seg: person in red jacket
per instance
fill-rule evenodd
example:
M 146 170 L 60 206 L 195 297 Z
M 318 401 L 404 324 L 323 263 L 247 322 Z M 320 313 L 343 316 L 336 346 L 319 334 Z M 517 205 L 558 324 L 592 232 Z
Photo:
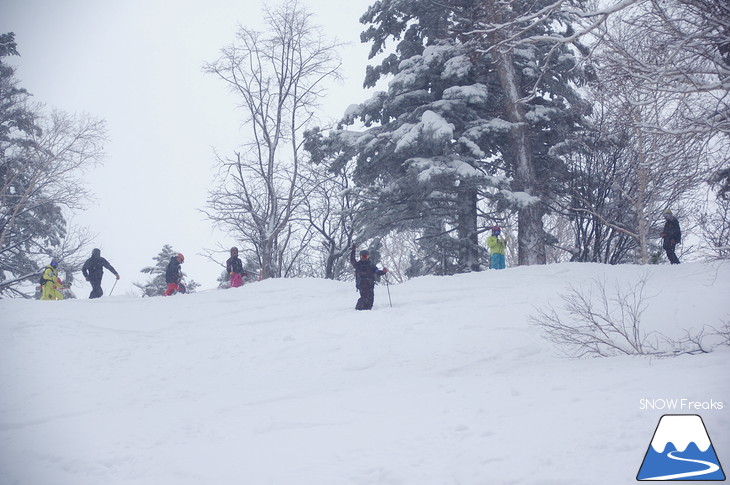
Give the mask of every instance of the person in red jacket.
M 384 275 L 388 272 L 387 267 L 379 271 L 376 266 L 369 258 L 369 252 L 365 250 L 360 251 L 360 260 L 356 260 L 355 256 L 356 246 L 354 243 L 351 248 L 350 261 L 356 272 L 356 287 L 360 293 L 360 297 L 357 302 L 355 310 L 371 310 L 374 303 L 374 288 L 376 277 Z

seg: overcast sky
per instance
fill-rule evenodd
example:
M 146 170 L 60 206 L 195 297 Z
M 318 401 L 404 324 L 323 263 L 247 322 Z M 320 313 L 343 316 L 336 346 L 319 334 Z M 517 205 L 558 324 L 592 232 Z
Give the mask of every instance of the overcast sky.
M 240 144 L 240 113 L 235 112 L 235 99 L 228 93 L 223 82 L 202 72 L 203 63 L 217 59 L 221 48 L 234 40 L 237 26 L 261 27 L 261 3 L 249 0 L 5 0 L 0 3 L 0 32 L 14 32 L 20 56 L 10 61 L 17 69 L 16 76 L 37 101 L 69 113 L 85 113 L 106 120 L 109 135 L 105 163 L 87 176 L 96 197 L 95 204 L 75 218 L 78 223 L 89 226 L 96 235 L 96 245 L 123 277 L 114 294 L 131 291 L 133 283 L 147 280 L 138 270 L 153 263 L 152 259 L 167 242 L 187 257 L 183 270 L 206 288 L 214 287 L 221 268 L 196 254 L 219 243 L 229 247 L 237 242 L 214 231 L 198 210 L 203 207 L 214 175 L 213 148 L 225 154 Z M 358 41 L 363 26 L 357 21 L 372 1 L 368 0 L 302 0 L 328 36 L 349 44 L 342 49 L 344 82 L 333 85 L 323 107 L 323 119 L 339 119 L 349 104 L 363 101 L 371 94 L 362 88 L 368 48 Z M 103 285 L 107 294 L 111 288 L 113 277 L 106 276 Z M 76 295 L 85 299 L 87 295 L 83 288 Z

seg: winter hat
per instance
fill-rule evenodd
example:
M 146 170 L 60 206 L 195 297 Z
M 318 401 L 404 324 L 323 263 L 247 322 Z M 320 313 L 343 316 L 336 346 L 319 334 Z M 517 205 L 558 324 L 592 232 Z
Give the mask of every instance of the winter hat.
M 664 216 L 673 216 L 673 214 L 671 210 L 669 209 L 665 209 L 663 213 Z
M 498 226 L 496 225 L 492 227 L 492 232 L 495 233 L 501 232 L 501 228 Z
M 362 250 L 360 251 L 360 255 L 361 257 L 365 256 L 369 256 L 369 251 L 367 250 Z
M 53 259 L 50 264 L 50 266 L 55 267 L 53 268 L 57 267 L 58 264 L 56 260 L 54 259 Z
M 101 253 L 100 249 L 96 248 L 92 250 L 92 257 L 100 257 Z

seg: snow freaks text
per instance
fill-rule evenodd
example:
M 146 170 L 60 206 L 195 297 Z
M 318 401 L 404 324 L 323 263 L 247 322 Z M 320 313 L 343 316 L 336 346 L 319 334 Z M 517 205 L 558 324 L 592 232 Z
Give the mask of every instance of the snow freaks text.
M 690 411 L 711 410 L 723 410 L 725 406 L 722 401 L 716 401 L 712 399 L 708 401 L 699 401 L 683 398 L 660 398 L 656 399 L 650 398 L 642 398 L 639 402 L 639 410 L 652 410 L 685 411 L 692 412 Z

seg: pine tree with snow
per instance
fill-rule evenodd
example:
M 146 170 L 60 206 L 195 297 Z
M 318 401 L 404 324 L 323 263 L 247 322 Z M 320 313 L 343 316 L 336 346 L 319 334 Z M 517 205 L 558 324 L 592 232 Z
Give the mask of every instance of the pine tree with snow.
M 514 74 L 513 85 L 506 84 L 498 68 L 504 61 L 484 43 L 485 38 L 471 34 L 483 12 L 478 1 L 463 1 L 450 6 L 420 0 L 409 2 L 376 2 L 360 20 L 369 26 L 361 38 L 372 43 L 371 58 L 384 53 L 387 41 L 398 40 L 394 52 L 385 57 L 380 64 L 367 69 L 365 85 L 371 87 L 386 76 L 391 77 L 387 91 L 378 92 L 368 100 L 347 110 L 345 124 L 363 123 L 366 129 L 359 133 L 343 130 L 332 133 L 319 154 L 331 154 L 334 166 L 342 166 L 348 159 L 356 159 L 355 181 L 370 201 L 366 206 L 369 232 L 377 234 L 396 229 L 418 229 L 424 232 L 423 248 L 430 248 L 430 259 L 453 260 L 453 272 L 479 268 L 479 224 L 480 202 L 486 200 L 490 207 L 516 209 L 520 215 L 520 261 L 524 264 L 545 263 L 545 234 L 542 226 L 543 202 L 561 187 L 561 178 L 566 173 L 560 159 L 552 153 L 579 127 L 581 116 L 587 109 L 573 88 L 581 72 L 572 51 L 564 47 L 547 67 L 539 62 L 553 44 L 539 42 L 511 49 L 510 68 Z M 528 150 L 529 174 L 524 174 L 523 150 Z M 514 89 L 520 99 L 518 108 L 510 105 Z M 551 33 L 549 25 L 534 28 L 545 34 Z M 520 110 L 521 120 L 512 115 L 515 109 Z

